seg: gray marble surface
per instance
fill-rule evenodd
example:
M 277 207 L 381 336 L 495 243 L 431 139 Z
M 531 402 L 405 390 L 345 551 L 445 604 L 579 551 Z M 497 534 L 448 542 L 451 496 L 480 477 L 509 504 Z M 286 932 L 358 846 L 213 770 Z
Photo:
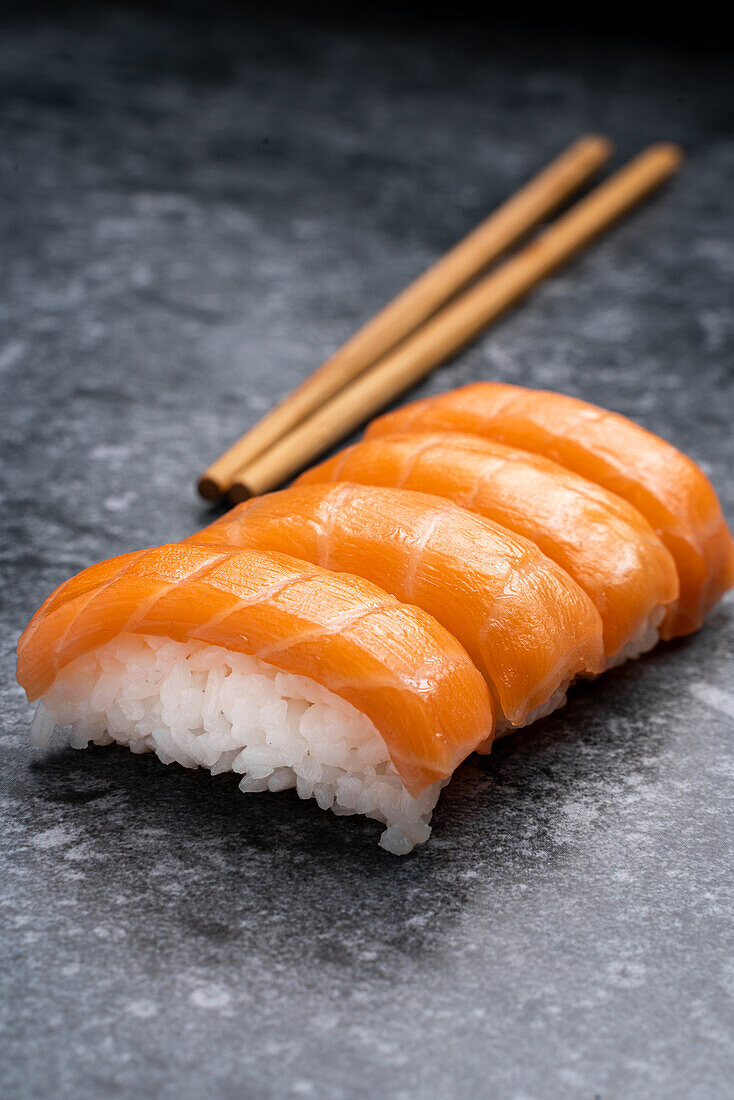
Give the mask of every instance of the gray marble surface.
M 703 632 L 576 691 L 562 714 L 461 768 L 438 806 L 432 842 L 403 861 L 378 850 L 375 823 L 329 816 L 291 795 L 242 797 L 233 778 L 191 772 L 113 750 L 30 752 L 26 701 L 14 681 L 14 643 L 38 602 L 69 574 L 102 557 L 184 536 L 209 517 L 192 490 L 200 469 L 380 305 L 578 133 L 596 128 L 618 138 L 620 159 L 661 136 L 682 141 L 690 157 L 672 186 L 422 388 L 429 393 L 480 377 L 513 380 L 578 394 L 627 413 L 689 451 L 712 476 L 731 518 L 734 514 L 733 134 L 731 78 L 722 62 L 612 43 L 413 32 L 256 22 L 240 25 L 100 7 L 69 17 L 17 15 L 0 35 L 0 386 L 2 610 L 0 1091 L 9 1097 L 500 1098 L 719 1098 L 732 1094 L 734 967 L 731 900 L 734 751 L 734 602 L 724 601 Z

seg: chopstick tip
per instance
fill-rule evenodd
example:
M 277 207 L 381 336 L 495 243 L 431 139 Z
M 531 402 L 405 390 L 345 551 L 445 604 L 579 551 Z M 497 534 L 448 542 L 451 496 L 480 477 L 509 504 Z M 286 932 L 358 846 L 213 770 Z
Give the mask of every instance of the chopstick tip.
M 197 483 L 197 488 L 201 497 L 208 501 L 214 502 L 220 499 L 223 495 L 224 490 L 216 480 L 207 474 L 203 474 L 199 479 Z
M 601 156 L 607 157 L 611 156 L 614 151 L 615 146 L 611 139 L 605 135 L 593 133 L 582 136 L 579 140 L 578 145 L 585 146 L 590 150 L 597 152 Z
M 238 504 L 250 499 L 253 494 L 245 483 L 241 481 L 236 481 L 231 487 L 227 495 L 229 501 L 233 504 Z
M 670 164 L 672 170 L 676 169 L 685 159 L 685 153 L 681 146 L 673 142 L 659 142 L 651 146 L 649 151 L 655 153 Z
M 654 142 L 645 147 L 631 163 L 632 165 L 643 164 L 660 177 L 661 180 L 673 174 L 680 166 L 685 158 L 684 150 L 676 142 Z

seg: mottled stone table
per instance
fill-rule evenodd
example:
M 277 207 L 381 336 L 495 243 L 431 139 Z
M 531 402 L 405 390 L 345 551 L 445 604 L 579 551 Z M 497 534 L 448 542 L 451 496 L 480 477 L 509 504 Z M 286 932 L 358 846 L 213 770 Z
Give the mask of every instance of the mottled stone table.
M 621 409 L 691 452 L 712 476 L 731 517 L 734 513 L 732 85 L 722 62 L 617 45 L 460 35 L 256 22 L 237 25 L 102 7 L 69 18 L 17 16 L 0 35 L 0 219 L 2 570 L 2 1095 L 9 1097 L 279 1097 L 720 1098 L 732 1092 L 734 964 L 731 923 L 734 603 L 725 601 L 701 633 L 577 691 L 562 713 L 460 770 L 438 808 L 432 842 L 402 861 L 377 849 L 375 823 L 332 817 L 290 795 L 243 797 L 231 777 L 192 773 L 119 751 L 28 748 L 29 711 L 12 675 L 14 642 L 38 602 L 66 576 L 98 558 L 183 536 L 208 517 L 191 489 L 198 470 L 384 301 L 580 131 L 599 128 L 618 138 L 620 158 L 663 136 L 683 141 L 691 157 L 675 184 L 422 388 L 427 393 L 484 376 L 558 388 Z

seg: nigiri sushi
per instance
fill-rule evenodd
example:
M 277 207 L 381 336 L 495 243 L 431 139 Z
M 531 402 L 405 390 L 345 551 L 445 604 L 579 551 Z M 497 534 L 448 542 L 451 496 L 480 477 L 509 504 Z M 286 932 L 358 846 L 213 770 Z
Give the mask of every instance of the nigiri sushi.
M 244 791 L 297 787 L 298 794 L 338 813 L 364 813 L 388 825 L 379 842 L 391 852 L 403 853 L 428 838 L 430 816 L 441 788 L 461 760 L 492 737 L 495 710 L 486 683 L 459 642 L 421 608 L 403 604 L 371 582 L 347 573 L 336 573 L 283 554 L 188 544 L 172 544 L 119 557 L 89 568 L 56 590 L 35 614 L 18 644 L 18 678 L 31 701 L 40 700 L 33 726 L 34 741 L 41 744 L 56 726 L 72 726 L 72 745 L 119 742 L 138 752 L 154 750 L 163 761 L 240 773 Z
M 670 444 L 621 415 L 607 411 L 567 395 L 496 383 L 476 383 L 451 392 L 417 401 L 374 420 L 366 433 L 368 438 L 404 432 L 468 432 L 541 454 L 628 500 L 646 518 L 674 558 L 679 576 L 680 592 L 661 625 L 661 637 L 669 638 L 695 631 L 721 596 L 734 584 L 734 543 L 711 482 L 693 461 Z
M 347 481 L 371 485 L 396 486 L 442 496 L 529 539 L 569 574 L 591 598 L 601 616 L 607 668 L 651 648 L 658 641 L 658 628 L 667 608 L 678 596 L 678 576 L 673 558 L 642 515 L 627 500 L 543 457 L 477 436 L 450 433 L 382 435 L 359 442 L 303 474 L 297 485 Z
M 245 502 L 188 541 L 221 547 L 269 548 L 333 569 L 358 574 L 380 585 L 403 602 L 420 605 L 457 638 L 486 677 L 496 705 L 499 729 L 523 725 L 562 704 L 568 684 L 579 674 L 597 674 L 603 667 L 601 620 L 591 600 L 571 578 L 532 543 L 445 500 L 422 493 L 368 486 L 324 484 L 294 488 Z

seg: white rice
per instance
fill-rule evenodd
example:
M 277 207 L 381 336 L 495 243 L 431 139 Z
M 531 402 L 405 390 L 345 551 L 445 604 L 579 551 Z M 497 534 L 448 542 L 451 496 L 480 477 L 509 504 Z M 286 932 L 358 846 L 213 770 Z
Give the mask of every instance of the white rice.
M 666 613 L 666 607 L 657 606 L 643 622 L 633 637 L 615 654 L 608 658 L 605 664 L 605 671 L 618 667 L 627 661 L 637 658 L 653 649 L 659 640 L 659 627 Z M 499 714 L 495 734 L 495 740 L 505 737 L 530 725 L 554 712 L 566 703 L 568 690 L 574 684 L 572 679 L 558 687 L 548 700 L 531 711 L 520 725 L 512 726 L 503 715 Z
M 414 797 L 406 790 L 373 723 L 357 709 L 309 678 L 285 673 L 256 658 L 203 643 L 181 643 L 153 636 L 121 635 L 102 648 L 83 657 L 64 669 L 38 707 L 30 735 L 35 745 L 45 745 L 56 727 L 70 727 L 69 742 L 75 748 L 118 742 L 136 753 L 154 751 L 163 763 L 207 768 L 213 775 L 230 770 L 243 776 L 239 787 L 244 793 L 294 788 L 302 799 L 314 797 L 320 807 L 341 815 L 361 813 L 387 825 L 378 843 L 393 854 L 404 854 L 430 837 L 429 819 L 444 783 L 436 782 Z
M 558 687 L 548 699 L 529 712 L 522 722 L 517 725 L 511 724 L 499 710 L 495 730 L 495 740 L 509 735 L 524 728 L 545 717 L 565 705 L 567 698 L 567 692 L 573 681 L 568 680 Z
M 608 659 L 605 666 L 607 670 L 617 667 L 629 660 L 637 658 L 654 648 L 659 640 L 659 627 L 665 615 L 667 608 L 663 606 L 659 606 L 653 609 L 636 633 L 618 652 Z

